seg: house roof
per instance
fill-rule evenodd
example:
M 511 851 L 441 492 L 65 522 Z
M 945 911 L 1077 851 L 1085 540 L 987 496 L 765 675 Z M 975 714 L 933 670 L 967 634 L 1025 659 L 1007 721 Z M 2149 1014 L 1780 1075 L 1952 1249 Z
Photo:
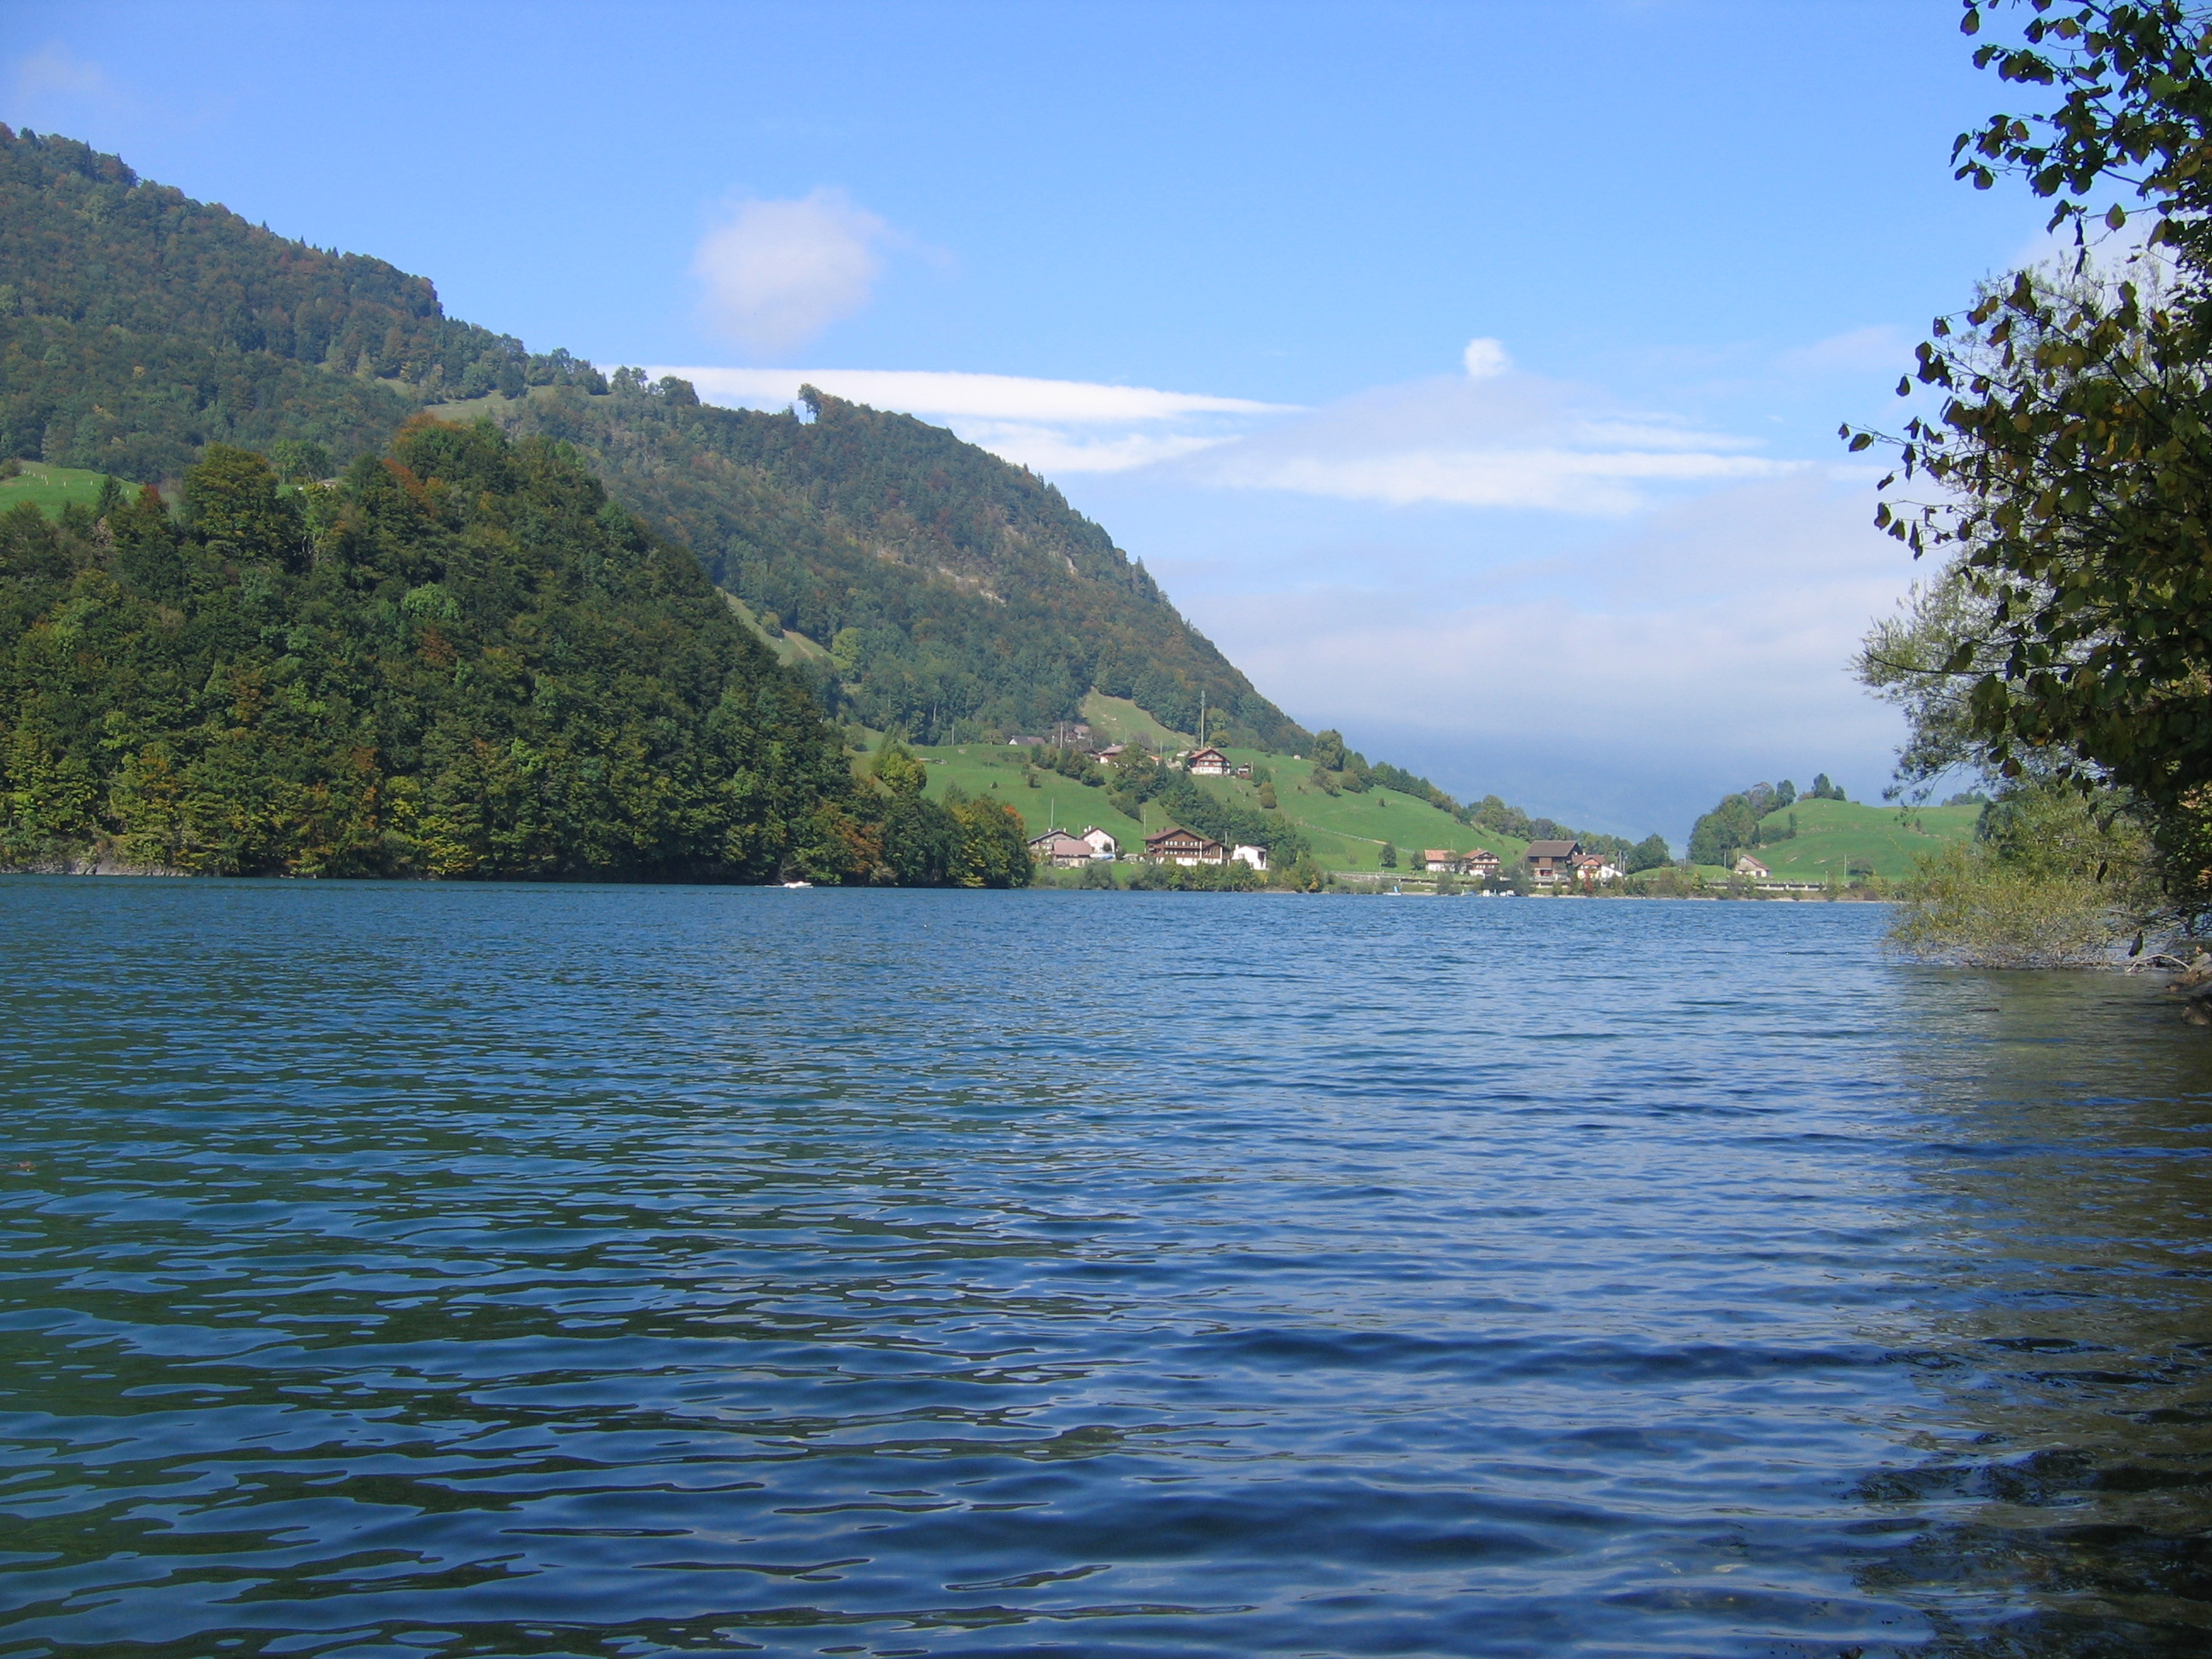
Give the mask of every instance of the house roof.
M 1456 861 L 1462 855 L 1449 849 L 1425 849 L 1422 855 L 1425 860 L 1430 862 Z
M 1206 747 L 1194 751 L 1188 757 L 1192 763 L 1205 760 L 1224 761 L 1228 758 L 1219 749 Z
M 1528 856 L 1556 859 L 1567 858 L 1580 849 L 1578 842 L 1566 840 L 1539 840 L 1529 842 L 1527 850 Z
M 1186 839 L 1206 846 L 1220 845 L 1203 835 L 1181 827 L 1170 827 L 1157 834 L 1146 837 L 1148 847 L 1172 839 Z

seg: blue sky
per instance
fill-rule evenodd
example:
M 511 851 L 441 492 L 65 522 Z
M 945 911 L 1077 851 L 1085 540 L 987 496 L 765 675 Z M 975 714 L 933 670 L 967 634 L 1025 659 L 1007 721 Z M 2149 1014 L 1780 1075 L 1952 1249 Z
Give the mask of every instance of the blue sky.
M 940 421 L 1043 471 L 1158 574 L 1183 609 L 1291 713 L 1466 793 L 1492 790 L 1597 827 L 1686 834 L 1688 816 L 1724 788 L 1823 769 L 1869 796 L 1885 781 L 1895 724 L 1842 673 L 1850 642 L 1913 572 L 1867 525 L 1869 478 L 1833 441 L 1839 420 L 1892 417 L 1891 387 L 1928 319 L 2032 250 L 2042 215 L 2017 191 L 1978 195 L 1948 179 L 1949 140 L 2006 97 L 1971 64 L 1948 0 L 1508 4 L 124 5 L 16 0 L 0 17 L 0 119 L 85 137 L 156 178 L 320 245 L 373 252 L 433 278 L 453 313 L 600 361 L 694 370 L 710 396 L 775 404 L 805 370 L 836 389 Z

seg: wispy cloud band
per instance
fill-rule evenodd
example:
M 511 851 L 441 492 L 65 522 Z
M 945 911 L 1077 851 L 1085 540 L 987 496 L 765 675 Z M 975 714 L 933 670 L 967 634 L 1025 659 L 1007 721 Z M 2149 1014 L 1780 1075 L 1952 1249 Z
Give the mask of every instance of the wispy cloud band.
M 1245 399 L 1102 383 L 956 372 L 814 368 L 653 368 L 653 374 L 672 374 L 690 380 L 702 396 L 750 406 L 781 407 L 795 398 L 801 385 L 810 384 L 838 397 L 878 407 L 910 412 L 1012 421 L 1091 424 L 1161 422 L 1196 414 L 1267 415 L 1287 412 L 1295 407 Z
M 1320 409 L 1144 386 L 982 374 L 894 370 L 667 366 L 651 370 L 687 378 L 708 401 L 771 409 L 788 405 L 805 383 L 861 404 L 944 420 L 969 441 L 1048 475 L 1155 471 L 1182 483 L 1222 490 L 1267 491 L 1400 507 L 1422 503 L 1591 515 L 1626 514 L 1681 489 L 1778 477 L 1796 465 L 1746 453 L 1753 441 L 1613 407 L 1584 390 L 1518 372 L 1496 341 L 1475 340 L 1467 350 L 1468 373 L 1369 391 Z

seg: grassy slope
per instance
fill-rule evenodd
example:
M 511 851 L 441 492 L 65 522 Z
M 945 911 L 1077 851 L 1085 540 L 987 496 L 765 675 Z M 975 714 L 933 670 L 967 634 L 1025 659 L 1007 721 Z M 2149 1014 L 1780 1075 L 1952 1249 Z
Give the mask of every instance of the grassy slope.
M 1463 850 L 1483 846 L 1509 863 L 1519 857 L 1525 843 L 1465 827 L 1425 801 L 1382 788 L 1332 798 L 1307 782 L 1312 764 L 1250 750 L 1231 750 L 1231 758 L 1272 772 L 1283 813 L 1305 830 L 1318 860 L 1328 869 L 1375 872 L 1384 840 L 1400 848 L 1400 870 L 1410 870 L 1413 853 L 1430 847 Z M 971 744 L 917 748 L 929 764 L 928 794 L 936 799 L 954 781 L 972 795 L 989 795 L 1018 809 L 1033 836 L 1054 824 L 1076 830 L 1095 824 L 1120 838 L 1126 852 L 1140 852 L 1142 836 L 1168 828 L 1169 817 L 1157 804 L 1147 805 L 1141 827 L 1109 805 L 1105 789 L 1085 787 L 1054 773 L 1040 772 L 1037 789 L 1027 787 L 1024 750 L 1008 746 Z M 1237 779 L 1200 779 L 1200 787 L 1257 809 L 1258 784 Z
M 830 653 L 823 646 L 795 631 L 786 629 L 775 635 L 769 634 L 761 623 L 756 612 L 741 599 L 726 589 L 718 589 L 727 604 L 786 665 L 811 659 L 827 659 Z
M 1519 859 L 1525 842 L 1466 826 L 1424 800 L 1394 791 L 1375 787 L 1363 793 L 1344 793 L 1332 798 L 1310 782 L 1312 763 L 1237 750 L 1232 758 L 1272 771 L 1281 811 L 1306 830 L 1317 860 L 1330 870 L 1378 870 L 1382 844 L 1387 841 L 1398 848 L 1400 871 L 1410 870 L 1413 855 L 1426 848 L 1465 851 L 1480 846 L 1495 854 L 1506 864 Z M 1256 786 L 1248 781 L 1223 780 L 1216 784 L 1256 805 Z
M 1791 811 L 1797 815 L 1797 836 L 1753 850 L 1778 879 L 1821 881 L 1832 875 L 1842 882 L 1851 866 L 1869 867 L 1883 878 L 1900 878 L 1910 874 L 1917 854 L 1972 836 L 1979 811 L 1978 807 L 1928 807 L 1905 810 L 1834 800 L 1799 800 L 1792 808 L 1770 815 L 1762 823 L 1763 830 L 1785 830 Z
M 33 502 L 52 516 L 58 515 L 63 507 L 74 501 L 89 507 L 95 506 L 105 474 L 93 471 L 53 466 L 42 462 L 26 461 L 20 477 L 0 481 L 0 513 L 26 501 Z
M 1042 834 L 1053 825 L 1078 831 L 1092 825 L 1104 829 L 1122 842 L 1125 852 L 1141 853 L 1142 830 L 1108 804 L 1106 792 L 1048 772 L 1037 774 L 1038 788 L 1027 787 L 1024 750 L 1007 745 L 972 744 L 916 747 L 915 752 L 927 763 L 927 795 L 937 799 L 955 782 L 973 796 L 994 799 L 1020 811 L 1030 836 Z
M 1193 746 L 1195 739 L 1188 734 L 1171 732 L 1137 703 L 1127 699 L 1110 697 L 1094 690 L 1086 695 L 1080 706 L 1082 715 L 1092 726 L 1101 747 L 1107 743 L 1140 742 L 1155 752 L 1164 753 Z

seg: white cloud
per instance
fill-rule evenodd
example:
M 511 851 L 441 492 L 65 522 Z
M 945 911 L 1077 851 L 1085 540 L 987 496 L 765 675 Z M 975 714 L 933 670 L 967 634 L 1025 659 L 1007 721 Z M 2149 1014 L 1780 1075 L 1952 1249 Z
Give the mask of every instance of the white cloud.
M 1584 813 L 1613 781 L 1633 780 L 1604 814 L 1621 829 L 1662 830 L 1679 842 L 1692 817 L 1729 787 L 1826 769 L 1869 796 L 1883 783 L 1898 720 L 1850 680 L 1844 667 L 1870 617 L 1886 611 L 1914 573 L 1894 545 L 1869 526 L 1867 494 L 1834 488 L 1811 471 L 1723 489 L 1581 545 L 1500 569 L 1476 560 L 1373 561 L 1380 582 L 1292 587 L 1298 550 L 1271 542 L 1266 562 L 1250 562 L 1241 592 L 1216 567 L 1204 594 L 1182 601 L 1188 613 L 1260 686 L 1305 722 L 1339 726 L 1370 755 L 1425 771 L 1454 793 L 1519 794 L 1533 809 Z M 1147 563 L 1180 596 L 1182 562 L 1151 551 Z
M 1795 465 L 1740 453 L 1753 446 L 1742 438 L 1702 431 L 1668 419 L 1611 409 L 1598 393 L 1501 368 L 1480 378 L 1443 377 L 1371 391 L 1217 447 L 1182 465 L 1188 476 L 1219 488 L 1280 491 L 1401 507 L 1419 503 L 1606 515 L 1634 512 L 1681 488 L 1779 476 Z
M 1476 340 L 1467 352 L 1475 374 L 1375 389 L 1315 410 L 1246 398 L 1073 380 L 929 371 L 655 366 L 647 372 L 684 377 L 709 401 L 769 409 L 789 405 L 803 383 L 870 406 L 943 420 L 965 439 L 1047 475 L 1162 470 L 1207 489 L 1270 491 L 1402 507 L 1421 503 L 1601 515 L 1630 514 L 1683 489 L 1783 475 L 1798 465 L 1747 453 L 1756 441 L 1697 428 L 1664 416 L 1613 409 L 1595 392 L 1514 371 L 1496 342 Z
M 1139 386 L 979 374 L 925 371 L 702 368 L 653 368 L 650 374 L 674 374 L 690 380 L 703 397 L 750 406 L 781 406 L 791 401 L 804 383 L 839 397 L 884 410 L 991 419 L 1092 424 L 1164 421 L 1188 415 L 1212 413 L 1255 415 L 1284 412 L 1293 407 L 1238 398 L 1170 392 Z
M 1629 514 L 1646 504 L 1646 483 L 1710 482 L 1775 476 L 1788 465 L 1755 457 L 1640 452 L 1585 453 L 1549 448 L 1501 449 L 1483 452 L 1413 450 L 1389 455 L 1337 459 L 1311 454 L 1271 459 L 1227 457 L 1213 471 L 1215 481 L 1235 487 L 1272 489 L 1401 506 L 1422 502 L 1604 514 Z
M 59 41 L 50 42 L 38 52 L 15 61 L 13 80 L 15 97 L 19 103 L 39 103 L 49 99 L 94 99 L 106 96 L 113 90 L 105 71 L 96 64 L 76 56 Z
M 1462 355 L 1463 365 L 1468 378 L 1477 380 L 1492 378 L 1508 372 L 1511 367 L 1510 360 L 1501 342 L 1494 338 L 1479 337 L 1468 342 Z
M 823 187 L 798 200 L 740 202 L 701 240 L 693 267 L 704 285 L 706 310 L 714 326 L 753 349 L 771 355 L 790 350 L 866 305 L 882 267 L 879 248 L 891 234 L 884 220 L 853 204 L 842 192 Z
M 943 420 L 964 438 L 1004 458 L 1047 474 L 1123 471 L 1171 461 L 1224 441 L 1256 418 L 1294 412 L 1293 407 L 1240 398 L 1110 384 L 953 372 L 654 366 L 649 374 L 672 374 L 690 381 L 707 401 L 745 407 L 782 408 L 793 402 L 802 384 L 869 406 Z

